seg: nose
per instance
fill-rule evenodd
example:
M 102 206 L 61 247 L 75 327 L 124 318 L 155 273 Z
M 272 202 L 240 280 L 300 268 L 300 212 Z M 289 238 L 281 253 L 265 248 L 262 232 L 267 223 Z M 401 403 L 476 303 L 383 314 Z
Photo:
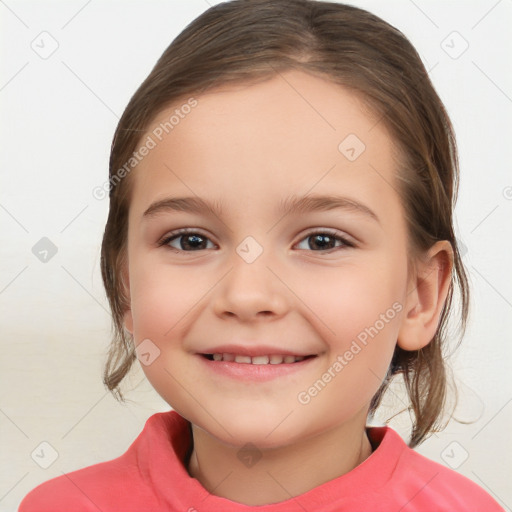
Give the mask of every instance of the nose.
M 263 319 L 273 320 L 282 317 L 289 309 L 287 289 L 277 276 L 275 270 L 269 266 L 269 260 L 263 255 L 254 261 L 249 263 L 235 253 L 231 259 L 231 266 L 229 271 L 217 286 L 212 301 L 215 314 L 221 317 L 232 317 L 244 322 L 259 321 Z

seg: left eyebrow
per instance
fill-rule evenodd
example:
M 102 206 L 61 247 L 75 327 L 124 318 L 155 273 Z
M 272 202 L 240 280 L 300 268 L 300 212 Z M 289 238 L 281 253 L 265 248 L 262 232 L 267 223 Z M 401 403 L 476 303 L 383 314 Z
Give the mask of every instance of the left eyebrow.
M 292 196 L 280 202 L 279 212 L 282 214 L 301 214 L 316 211 L 326 211 L 334 209 L 341 209 L 346 211 L 350 211 L 362 214 L 372 219 L 380 224 L 380 220 L 374 211 L 367 206 L 355 200 L 344 197 L 329 195 L 307 195 L 302 197 Z

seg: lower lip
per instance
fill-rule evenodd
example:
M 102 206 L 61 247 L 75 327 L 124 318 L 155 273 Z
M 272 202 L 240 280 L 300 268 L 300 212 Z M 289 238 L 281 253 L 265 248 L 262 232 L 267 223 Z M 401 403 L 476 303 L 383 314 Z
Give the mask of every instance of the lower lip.
M 219 375 L 230 377 L 238 380 L 242 380 L 262 382 L 294 374 L 310 366 L 317 357 L 312 357 L 293 363 L 269 364 L 262 364 L 260 365 L 248 363 L 240 363 L 224 361 L 213 361 L 206 358 L 199 354 L 198 356 L 203 365 L 211 371 Z

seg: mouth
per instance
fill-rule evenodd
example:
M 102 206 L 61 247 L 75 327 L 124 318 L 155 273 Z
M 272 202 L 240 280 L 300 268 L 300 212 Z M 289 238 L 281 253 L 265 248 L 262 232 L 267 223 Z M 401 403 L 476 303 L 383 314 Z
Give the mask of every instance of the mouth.
M 319 358 L 319 354 L 301 355 L 271 353 L 267 354 L 259 352 L 258 354 L 225 352 L 201 353 L 195 354 L 202 366 L 203 370 L 216 379 L 233 379 L 239 382 L 264 382 L 276 379 L 284 379 L 291 378 L 303 371 L 319 371 L 310 366 Z
M 214 353 L 210 354 L 200 354 L 201 356 L 210 361 L 229 362 L 241 364 L 258 365 L 271 365 L 294 364 L 311 358 L 318 357 L 315 355 L 308 355 L 304 356 L 300 355 L 280 354 L 258 355 L 253 356 L 241 354 L 225 353 Z

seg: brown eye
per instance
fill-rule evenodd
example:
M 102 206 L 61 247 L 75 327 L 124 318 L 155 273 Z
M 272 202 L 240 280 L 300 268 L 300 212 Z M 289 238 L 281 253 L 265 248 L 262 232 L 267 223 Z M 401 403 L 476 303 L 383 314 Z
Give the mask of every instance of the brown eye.
M 311 250 L 317 252 L 322 252 L 338 248 L 353 247 L 354 245 L 338 234 L 327 231 L 318 231 L 309 234 L 304 238 L 301 241 L 298 248 L 304 250 Z M 304 246 L 300 247 L 301 243 Z
M 176 234 L 171 234 L 161 241 L 159 244 L 161 246 L 165 245 L 177 251 L 183 251 L 188 252 L 209 249 L 213 244 L 208 237 L 197 232 L 187 231 L 183 231 Z

